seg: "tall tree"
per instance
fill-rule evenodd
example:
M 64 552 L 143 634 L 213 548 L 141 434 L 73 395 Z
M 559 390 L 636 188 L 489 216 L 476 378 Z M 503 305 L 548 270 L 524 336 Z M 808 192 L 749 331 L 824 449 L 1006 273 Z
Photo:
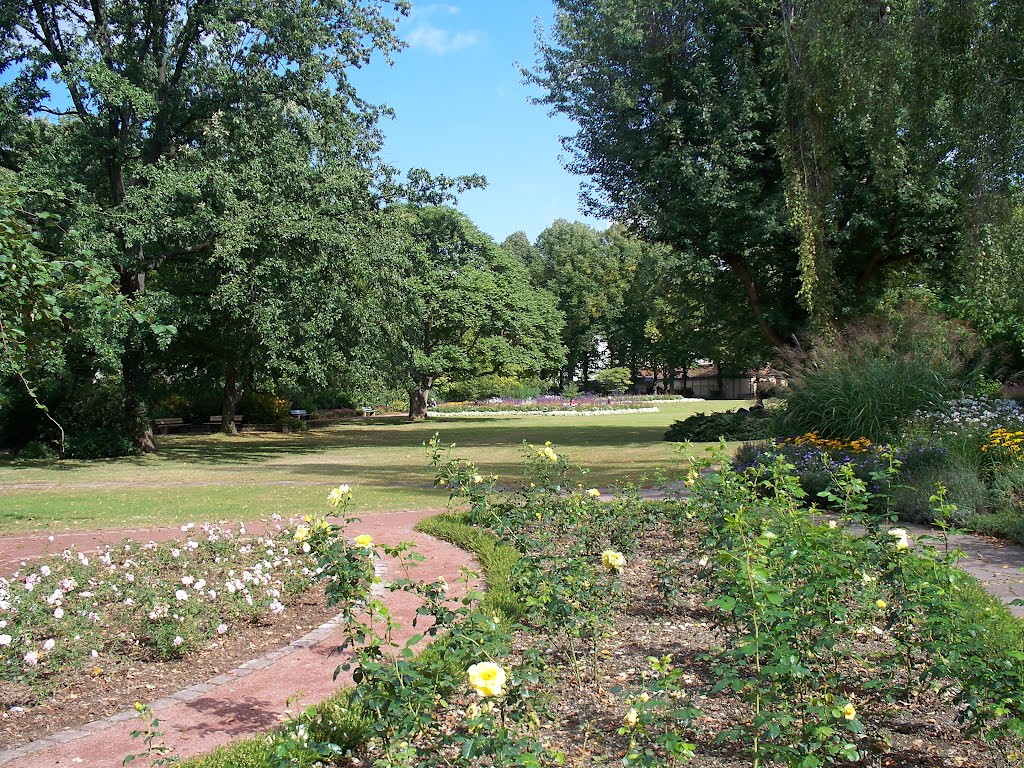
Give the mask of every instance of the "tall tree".
M 260 107 L 270 101 L 289 104 L 326 120 L 369 125 L 377 112 L 357 97 L 346 70 L 366 63 L 375 50 L 389 54 L 400 46 L 388 8 L 406 12 L 406 0 L 385 3 L 372 0 L 277 1 L 267 0 L 147 2 L 128 0 L 34 0 L 9 6 L 0 17 L 0 68 L 11 79 L 0 99 L 9 115 L 12 102 L 21 116 L 43 113 L 58 116 L 66 141 L 75 147 L 78 161 L 71 178 L 88 196 L 107 235 L 102 255 L 116 273 L 119 289 L 129 303 L 145 304 L 146 278 L 159 266 L 211 253 L 221 235 L 214 196 L 218 174 L 229 172 L 211 148 L 227 111 L 261 116 Z M 128 415 L 142 448 L 151 449 L 145 398 L 147 376 L 146 346 L 141 328 L 132 328 L 125 334 L 122 371 Z M 0 132 L 0 160 L 22 170 L 10 150 L 16 144 L 7 125 Z
M 850 3 L 845 0 L 714 0 L 556 0 L 556 24 L 539 42 L 539 61 L 531 79 L 546 91 L 540 101 L 574 120 L 580 129 L 565 141 L 572 154 L 571 169 L 593 179 L 586 200 L 590 208 L 713 266 L 714 281 L 747 307 L 749 319 L 772 345 L 779 346 L 808 321 L 825 328 L 870 308 L 890 283 L 926 281 L 946 294 L 992 224 L 1006 221 L 1014 206 L 1024 162 L 1024 62 L 1015 54 L 1024 30 L 1024 5 L 1000 0 L 897 0 L 881 4 Z
M 561 340 L 567 351 L 566 365 L 561 372 L 561 383 L 571 382 L 577 373 L 587 382 L 591 373 L 601 367 L 604 355 L 599 344 L 607 341 L 609 320 L 621 301 L 626 284 L 615 252 L 607 248 L 600 232 L 584 224 L 560 219 L 540 233 L 535 244 L 535 256 L 531 269 L 534 281 L 557 297 L 558 305 L 565 317 Z
M 573 156 L 568 168 L 592 180 L 584 197 L 588 209 L 596 215 L 625 223 L 646 237 L 719 266 L 718 272 L 744 295 L 750 319 L 774 344 L 783 344 L 786 335 L 800 320 L 799 308 L 784 299 L 795 291 L 794 244 L 787 215 L 782 170 L 772 143 L 777 131 L 781 84 L 772 67 L 776 40 L 770 23 L 772 3 L 726 0 L 709 4 L 675 0 L 556 0 L 555 25 L 540 43 L 537 71 L 527 76 L 547 92 L 539 101 L 574 120 L 579 130 L 565 141 Z
M 226 115 L 221 124 L 220 154 L 228 167 L 218 197 L 220 236 L 211 251 L 187 262 L 170 263 L 159 268 L 151 285 L 168 293 L 179 322 L 179 342 L 170 352 L 211 361 L 210 371 L 219 371 L 223 382 L 222 426 L 225 432 L 233 432 L 235 410 L 246 389 L 258 383 L 269 390 L 325 387 L 328 380 L 349 364 L 363 336 L 361 329 L 375 327 L 381 318 L 372 315 L 384 302 L 373 275 L 383 264 L 382 225 L 377 196 L 370 191 L 375 181 L 373 162 L 376 146 L 371 138 L 348 123 L 324 123 L 286 105 L 270 102 L 262 119 L 254 120 L 243 115 Z
M 404 207 L 396 210 L 408 241 L 402 259 L 405 274 L 401 289 L 407 298 L 404 313 L 392 321 L 400 328 L 404 351 L 404 377 L 410 390 L 409 418 L 425 418 L 428 396 L 435 380 L 442 375 L 455 380 L 490 374 L 515 375 L 550 373 L 561 365 L 564 354 L 560 341 L 562 318 L 551 295 L 534 287 L 523 264 L 474 226 L 468 218 L 450 207 Z

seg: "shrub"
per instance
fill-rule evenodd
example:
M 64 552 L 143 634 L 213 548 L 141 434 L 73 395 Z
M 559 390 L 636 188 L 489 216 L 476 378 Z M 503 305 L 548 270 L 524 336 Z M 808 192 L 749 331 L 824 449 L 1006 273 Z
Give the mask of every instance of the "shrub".
M 195 412 L 189 400 L 183 396 L 175 394 L 164 398 L 154 403 L 151 414 L 153 418 L 180 418 L 187 423 L 192 423 Z
M 289 401 L 269 393 L 252 393 L 241 397 L 236 413 L 244 415 L 246 423 L 269 424 L 275 424 L 281 422 L 289 417 L 291 405 Z
M 743 410 L 707 414 L 697 413 L 683 420 L 674 422 L 665 435 L 664 439 L 670 441 L 716 442 L 721 438 L 732 441 L 753 441 L 770 439 L 775 433 L 773 421 L 768 412 L 763 409 Z
M 597 373 L 595 378 L 601 385 L 603 391 L 615 393 L 619 393 L 623 392 L 632 385 L 632 375 L 629 369 L 624 367 L 616 367 L 602 370 Z
M 489 375 L 458 382 L 439 381 L 436 387 L 436 392 L 441 399 L 447 401 L 465 401 L 498 398 L 527 399 L 537 396 L 547 388 L 540 380 L 534 377 L 523 378 L 508 376 Z
M 41 441 L 35 440 L 28 443 L 17 452 L 17 459 L 23 461 L 32 461 L 51 460 L 56 457 L 56 453 L 50 445 Z
M 84 430 L 68 435 L 65 441 L 65 458 L 74 459 L 90 459 L 111 458 L 130 455 L 139 452 L 132 436 L 120 428 L 112 427 L 110 428 L 97 428 Z
M 931 408 L 960 392 L 961 379 L 967 360 L 973 353 L 973 337 L 962 327 L 910 307 L 892 318 L 868 320 L 851 326 L 843 333 L 829 340 L 818 339 L 811 353 L 804 359 L 794 360 L 783 425 L 788 434 L 799 434 L 813 431 L 830 438 L 866 437 L 874 441 L 890 440 L 898 436 L 902 423 L 918 410 Z

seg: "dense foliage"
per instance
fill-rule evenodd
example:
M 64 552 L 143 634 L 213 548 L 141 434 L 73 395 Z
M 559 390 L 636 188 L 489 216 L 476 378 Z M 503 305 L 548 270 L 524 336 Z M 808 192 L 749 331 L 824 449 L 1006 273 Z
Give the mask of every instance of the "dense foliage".
M 758 409 L 731 411 L 706 414 L 698 413 L 683 420 L 674 422 L 665 435 L 665 439 L 669 441 L 717 442 L 721 439 L 729 441 L 758 441 L 772 438 L 776 430 L 776 424 L 773 419 L 773 415 L 763 408 Z
M 1011 311 L 1020 303 L 1012 286 L 1020 283 L 1020 259 L 1011 260 L 1020 208 L 1022 64 L 1012 53 L 1024 27 L 1024 10 L 1011 2 L 891 2 L 881 6 L 829 0 L 802 2 L 557 0 L 554 25 L 540 34 L 537 65 L 528 75 L 544 91 L 538 101 L 575 121 L 578 130 L 565 141 L 572 153 L 568 168 L 592 180 L 586 200 L 592 213 L 627 223 L 650 239 L 670 245 L 687 266 L 682 277 L 695 283 L 679 302 L 744 308 L 745 315 L 727 318 L 731 336 L 754 327 L 770 345 L 783 348 L 806 323 L 829 330 L 870 309 L 886 291 L 926 285 L 955 310 L 985 325 L 987 338 L 1013 342 L 1014 333 L 988 297 L 982 263 L 1015 278 L 997 289 Z

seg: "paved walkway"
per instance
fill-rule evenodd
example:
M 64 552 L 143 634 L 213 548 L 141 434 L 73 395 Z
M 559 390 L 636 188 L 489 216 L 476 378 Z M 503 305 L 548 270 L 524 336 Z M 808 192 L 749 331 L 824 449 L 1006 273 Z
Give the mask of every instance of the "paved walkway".
M 157 709 L 163 741 L 182 758 L 210 751 L 217 746 L 243 736 L 266 731 L 278 724 L 288 698 L 301 690 L 301 704 L 306 707 L 329 696 L 352 680 L 343 672 L 335 683 L 331 677 L 342 658 L 331 653 L 343 641 L 340 629 L 328 623 L 308 641 L 293 644 L 288 653 L 272 654 L 242 667 L 214 686 L 196 686 L 178 696 L 160 701 Z M 17 750 L 0 751 L 0 763 L 7 768 L 49 768 L 54 767 L 115 768 L 127 754 L 141 751 L 142 743 L 129 737 L 141 722 L 131 713 L 57 735 L 57 740 L 67 741 L 25 754 Z M 455 589 L 463 566 L 473 565 L 470 554 L 412 529 L 416 522 L 438 510 L 366 514 L 348 534 L 370 533 L 378 544 L 392 545 L 412 539 L 425 559 L 415 570 L 415 577 L 426 581 L 444 577 Z M 0 538 L 5 563 L 0 572 L 11 572 L 10 565 L 47 551 L 59 551 L 71 544 L 84 548 L 119 541 L 126 535 L 147 540 L 165 540 L 181 534 L 179 528 L 58 535 L 52 543 L 45 536 Z M 402 644 L 415 633 L 410 624 L 419 604 L 415 597 L 402 592 L 383 594 L 400 627 L 395 639 Z

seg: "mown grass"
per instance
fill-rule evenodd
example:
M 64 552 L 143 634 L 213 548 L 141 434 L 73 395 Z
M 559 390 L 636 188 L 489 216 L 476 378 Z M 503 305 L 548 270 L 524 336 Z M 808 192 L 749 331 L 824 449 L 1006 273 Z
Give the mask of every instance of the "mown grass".
M 740 401 L 660 402 L 657 413 L 608 414 L 575 417 L 535 416 L 440 418 L 414 423 L 395 416 L 360 420 L 302 434 L 174 435 L 161 438 L 158 454 L 106 460 L 51 463 L 0 461 L 0 532 L 114 528 L 216 519 L 235 520 L 304 513 L 321 508 L 329 486 L 345 482 L 355 488 L 354 513 L 442 507 L 446 495 L 434 489 L 422 445 L 436 430 L 444 441 L 458 443 L 460 455 L 477 464 L 485 475 L 512 476 L 520 465 L 521 443 L 554 442 L 576 462 L 591 469 L 588 482 L 601 488 L 641 480 L 662 470 L 671 476 L 685 471 L 675 445 L 661 440 L 666 429 L 675 421 L 699 411 L 724 410 L 744 404 Z

